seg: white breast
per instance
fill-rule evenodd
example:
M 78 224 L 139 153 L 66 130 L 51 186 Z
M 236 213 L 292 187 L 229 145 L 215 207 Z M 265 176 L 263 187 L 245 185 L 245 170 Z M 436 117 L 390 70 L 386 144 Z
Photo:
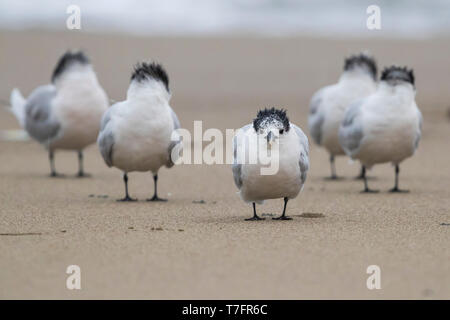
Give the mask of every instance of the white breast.
M 370 105 L 363 106 L 362 110 L 363 138 L 360 150 L 355 157 L 369 167 L 374 164 L 379 163 L 391 162 L 397 164 L 414 154 L 416 141 L 420 129 L 418 109 L 413 98 L 402 97 L 400 92 L 398 97 L 386 97 L 381 95 L 371 100 Z
M 64 85 L 59 88 L 53 104 L 53 111 L 61 126 L 61 133 L 58 139 L 53 142 L 51 147 L 57 149 L 62 149 L 81 150 L 96 141 L 98 134 L 100 125 L 101 117 L 108 107 L 108 99 L 104 91 L 99 84 L 94 73 L 78 72 L 72 72 L 69 77 L 65 81 Z
M 242 199 L 247 202 L 255 202 L 259 203 L 266 199 L 272 199 L 288 197 L 289 198 L 295 198 L 301 190 L 302 186 L 300 175 L 301 174 L 299 165 L 300 145 L 293 130 L 290 130 L 287 136 L 280 140 L 279 146 L 280 150 L 279 167 L 278 171 L 272 175 L 261 175 L 261 167 L 267 167 L 260 164 L 242 164 L 242 186 L 240 192 Z
M 114 139 L 113 162 L 115 166 L 127 172 L 134 171 L 151 171 L 156 173 L 160 167 L 166 164 L 169 156 L 168 148 L 171 141 L 171 134 L 174 128 L 169 109 L 167 107 L 155 109 L 148 105 L 142 103 L 140 104 L 135 104 L 131 107 L 127 105 L 122 106 L 120 114 L 115 116 L 113 124 Z
M 324 119 L 322 137 L 322 144 L 331 154 L 338 155 L 343 155 L 344 153 L 343 149 L 342 149 L 338 140 L 338 135 L 339 127 L 343 119 L 345 112 L 351 104 L 351 103 L 367 96 L 374 92 L 376 88 L 375 83 L 367 82 L 356 83 L 354 81 L 348 82 L 340 83 L 330 88 L 329 92 L 324 97 Z

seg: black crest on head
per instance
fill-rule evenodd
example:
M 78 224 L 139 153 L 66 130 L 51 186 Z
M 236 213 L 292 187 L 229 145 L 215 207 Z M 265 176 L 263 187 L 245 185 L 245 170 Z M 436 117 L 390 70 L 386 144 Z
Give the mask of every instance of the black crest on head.
M 257 113 L 257 117 L 253 120 L 253 126 L 256 132 L 260 129 L 262 123 L 266 121 L 271 119 L 276 120 L 282 123 L 286 132 L 289 131 L 290 127 L 290 123 L 285 110 L 272 107 L 272 108 L 268 109 L 266 108 L 262 110 L 261 110 Z
M 134 80 L 140 82 L 150 79 L 154 79 L 162 82 L 165 86 L 167 91 L 169 91 L 169 79 L 167 74 L 164 68 L 159 64 L 153 62 L 149 63 L 141 62 L 143 63 L 137 63 L 134 68 L 131 78 L 132 82 Z
M 52 82 L 54 82 L 56 78 L 66 71 L 72 65 L 77 63 L 83 65 L 90 64 L 89 60 L 85 54 L 81 51 L 75 52 L 68 51 L 62 56 L 61 56 L 53 72 L 52 77 Z
M 345 71 L 350 70 L 357 67 L 363 67 L 365 66 L 368 70 L 373 78 L 374 79 L 378 78 L 377 77 L 377 66 L 376 62 L 373 57 L 363 53 L 362 53 L 358 55 L 349 56 L 351 57 L 345 59 L 344 68 Z
M 415 79 L 413 70 L 406 67 L 390 66 L 392 67 L 386 67 L 383 71 L 381 76 L 381 80 L 383 81 L 396 80 L 400 80 L 411 83 L 414 87 L 415 83 Z

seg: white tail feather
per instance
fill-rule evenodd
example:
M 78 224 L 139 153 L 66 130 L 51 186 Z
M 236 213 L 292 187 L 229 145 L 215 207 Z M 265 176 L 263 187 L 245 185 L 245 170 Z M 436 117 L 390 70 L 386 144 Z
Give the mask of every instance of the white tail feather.
M 10 109 L 12 113 L 13 113 L 23 129 L 25 122 L 25 107 L 26 101 L 25 99 L 17 88 L 14 88 L 12 92 L 10 97 L 11 109 Z

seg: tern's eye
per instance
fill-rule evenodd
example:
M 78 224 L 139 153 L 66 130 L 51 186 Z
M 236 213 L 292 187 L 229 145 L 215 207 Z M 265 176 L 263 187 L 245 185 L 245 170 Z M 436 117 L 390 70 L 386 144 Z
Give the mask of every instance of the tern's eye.
M 279 134 L 283 134 L 284 133 L 284 129 L 280 129 L 279 132 Z

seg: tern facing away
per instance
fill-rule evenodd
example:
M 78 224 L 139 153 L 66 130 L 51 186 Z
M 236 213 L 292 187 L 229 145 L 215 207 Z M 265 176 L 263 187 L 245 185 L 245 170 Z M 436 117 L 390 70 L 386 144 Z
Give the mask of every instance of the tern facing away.
M 284 208 L 281 216 L 273 219 L 278 220 L 291 220 L 286 215 L 286 208 L 288 200 L 297 197 L 304 185 L 309 167 L 309 148 L 308 139 L 301 129 L 289 121 L 285 111 L 272 108 L 259 111 L 252 124 L 247 125 L 238 130 L 233 140 L 233 161 L 232 170 L 235 184 L 239 190 L 240 197 L 246 202 L 253 204 L 253 217 L 245 220 L 264 220 L 256 214 L 256 203 L 262 204 L 265 199 L 284 198 Z M 259 161 L 256 145 L 250 145 L 262 140 L 268 150 L 278 150 L 278 155 L 274 160 L 278 161 L 278 169 L 274 174 L 261 175 L 261 167 L 267 167 Z M 242 159 L 242 154 L 249 158 L 253 158 L 258 160 L 252 163 Z
M 375 93 L 358 102 L 354 103 L 347 111 L 339 130 L 339 140 L 347 155 L 360 161 L 363 167 L 364 187 L 363 192 L 378 192 L 368 188 L 367 181 L 365 174 L 366 168 L 370 168 L 376 164 L 390 162 L 395 166 L 395 186 L 389 192 L 402 192 L 398 186 L 399 166 L 402 161 L 413 155 L 417 148 L 421 136 L 422 116 L 415 101 L 416 90 L 414 84 L 415 80 L 413 70 L 392 66 L 383 71 L 378 89 Z
M 361 54 L 352 56 L 346 59 L 344 65 L 344 70 L 337 83 L 323 88 L 316 92 L 311 99 L 308 123 L 310 133 L 316 144 L 325 148 L 330 155 L 331 179 L 337 179 L 335 164 L 335 157 L 346 154 L 339 144 L 338 135 L 339 127 L 345 112 L 351 103 L 372 94 L 376 90 L 377 66 L 375 60 L 370 56 L 362 52 Z
M 136 201 L 129 196 L 128 189 L 128 173 L 135 171 L 144 172 L 151 171 L 154 179 L 154 196 L 147 201 L 168 201 L 158 197 L 157 190 L 158 170 L 164 165 L 169 168 L 174 165 L 171 155 L 173 148 L 181 141 L 176 139 L 172 140 L 172 135 L 177 136 L 176 129 L 180 128 L 179 120 L 169 104 L 171 94 L 169 90 L 169 80 L 166 72 L 161 65 L 154 63 L 138 63 L 134 68 L 127 94 L 127 100 L 113 104 L 104 115 L 101 123 L 101 127 L 97 142 L 102 156 L 105 162 L 109 167 L 113 166 L 123 171 L 123 178 L 125 185 L 125 197 L 119 201 Z
M 107 96 L 98 81 L 95 73 L 88 59 L 84 53 L 67 51 L 59 60 L 53 72 L 51 84 L 40 86 L 33 91 L 27 99 L 23 97 L 18 89 L 14 89 L 11 94 L 11 109 L 22 127 L 27 131 L 30 136 L 42 144 L 48 149 L 52 177 L 58 176 L 54 163 L 54 151 L 61 149 L 78 151 L 79 166 L 78 177 L 86 176 L 83 167 L 83 148 L 95 142 L 99 131 L 101 117 L 109 105 Z

